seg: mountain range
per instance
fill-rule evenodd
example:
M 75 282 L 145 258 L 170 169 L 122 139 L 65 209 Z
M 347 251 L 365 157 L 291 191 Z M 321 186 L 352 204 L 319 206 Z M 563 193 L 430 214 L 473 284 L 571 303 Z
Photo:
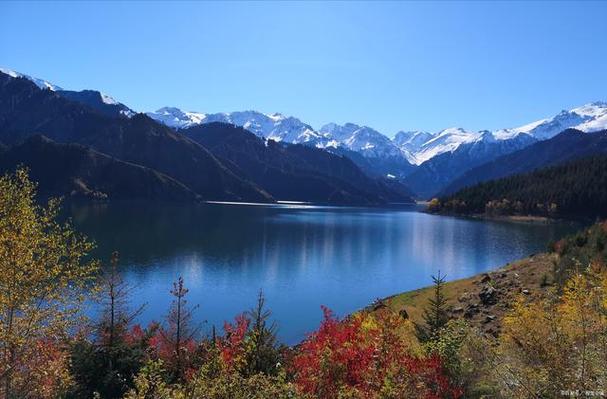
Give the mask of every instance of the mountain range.
M 402 155 L 413 164 L 418 165 L 446 152 L 454 152 L 460 145 L 481 141 L 492 140 L 499 141 L 512 139 L 521 134 L 525 134 L 539 140 L 548 139 L 568 128 L 573 128 L 586 132 L 598 131 L 607 127 L 607 103 L 598 101 L 568 110 L 564 110 L 553 117 L 539 120 L 519 127 L 502 129 L 491 131 L 484 130 L 476 132 L 469 131 L 459 127 L 448 128 L 435 133 L 420 131 L 398 131 L 392 139 L 369 127 L 348 123 L 341 125 L 334 123 L 328 123 L 316 131 L 309 125 L 294 117 L 287 117 L 281 114 L 266 114 L 254 111 L 208 114 L 193 112 L 186 112 L 174 107 L 165 107 L 153 112 L 147 112 L 148 116 L 169 126 L 178 129 L 211 122 L 224 122 L 240 126 L 264 138 L 291 143 L 310 143 L 322 147 L 335 147 L 340 145 L 371 157 Z
M 458 127 L 449 128 L 433 133 L 425 131 L 398 131 L 392 139 L 372 128 L 351 123 L 342 124 L 328 123 L 317 130 L 296 118 L 277 114 L 264 114 L 256 111 L 210 114 L 182 111 L 176 108 L 165 107 L 155 112 L 147 112 L 148 116 L 178 130 L 198 125 L 219 121 L 243 127 L 262 138 L 285 143 L 303 144 L 319 148 L 348 157 L 369 175 L 376 177 L 390 177 L 400 179 L 418 198 L 429 198 L 441 192 L 455 180 L 474 168 L 507 154 L 515 152 L 539 141 L 550 139 L 570 127 L 588 133 L 598 131 L 607 127 L 607 102 L 594 102 L 568 110 L 564 110 L 553 117 L 543 119 L 515 128 L 507 128 L 490 131 L 486 130 L 475 132 Z
M 0 141 L 4 148 L 2 156 L 4 171 L 23 163 L 46 182 L 40 186 L 53 194 L 61 188 L 70 195 L 104 198 L 143 197 L 151 199 L 187 199 L 195 197 L 204 200 L 223 201 L 270 202 L 283 199 L 285 191 L 276 186 L 297 184 L 300 195 L 288 196 L 287 200 L 307 200 L 324 203 L 358 205 L 376 205 L 388 202 L 412 202 L 405 190 L 394 182 L 386 183 L 367 176 L 353 163 L 346 158 L 314 147 L 306 147 L 302 150 L 286 149 L 291 165 L 280 170 L 282 180 L 271 185 L 262 176 L 275 168 L 274 157 L 264 155 L 267 142 L 242 129 L 243 140 L 213 145 L 213 151 L 201 144 L 204 140 L 198 134 L 179 132 L 142 114 L 135 113 L 127 107 L 94 91 L 68 92 L 43 82 L 34 81 L 26 76 L 0 72 Z M 247 153 L 246 147 L 263 148 L 255 169 L 239 167 L 236 159 L 228 159 L 229 152 L 224 150 L 229 144 L 234 152 Z M 228 135 L 219 134 L 213 130 L 224 132 L 233 125 L 217 123 L 204 125 L 204 134 L 214 138 L 229 139 Z M 41 165 L 56 163 L 53 156 L 74 159 L 72 168 L 51 168 L 45 171 Z M 113 186 L 106 181 L 110 163 L 120 183 Z M 279 196 L 274 196 L 256 182 L 263 183 Z M 51 171 L 55 171 L 56 182 L 48 182 Z M 44 139 L 32 141 L 35 135 L 45 135 Z M 343 176 L 338 176 L 334 170 L 342 170 Z M 293 160 L 297 151 L 299 159 Z M 282 143 L 288 147 L 297 145 Z M 142 170 L 148 174 L 142 178 Z
M 330 154 L 337 158 L 347 158 L 359 171 L 385 188 L 388 180 L 393 185 L 398 183 L 398 193 L 408 192 L 419 198 L 430 198 L 446 190 L 458 181 L 463 185 L 476 180 L 463 177 L 474 169 L 553 137 L 564 130 L 571 128 L 588 133 L 607 128 L 607 103 L 595 102 L 561 112 L 552 117 L 538 120 L 519 127 L 477 132 L 458 127 L 448 128 L 437 132 L 417 131 L 398 131 L 392 139 L 370 127 L 349 123 L 342 124 L 329 123 L 317 129 L 297 118 L 276 113 L 270 114 L 254 111 L 244 111 L 225 113 L 208 113 L 183 111 L 175 107 L 164 107 L 154 112 L 145 112 L 147 118 L 107 95 L 95 90 L 70 91 L 46 81 L 9 70 L 0 69 L 1 74 L 14 79 L 20 77 L 31 82 L 42 91 L 52 93 L 73 105 L 78 104 L 95 113 L 95 118 L 102 116 L 119 121 L 119 125 L 130 126 L 147 124 L 156 131 L 162 130 L 167 137 L 188 139 L 188 146 L 196 144 L 208 151 L 202 141 L 192 134 L 194 128 L 210 124 L 219 129 L 218 123 L 238 126 L 255 135 L 268 148 L 270 142 L 285 145 L 300 145 Z M 55 141 L 77 142 L 118 157 L 124 157 L 124 153 L 115 153 L 116 148 L 107 148 L 109 144 L 98 140 L 98 134 L 75 138 L 64 136 L 69 132 L 45 121 L 45 129 L 52 125 L 54 129 L 52 134 L 37 130 Z M 142 163 L 151 168 L 164 164 L 158 171 L 180 179 L 172 175 L 174 166 L 154 161 L 151 156 L 143 161 L 133 153 L 126 157 L 129 162 Z M 235 168 L 235 159 L 225 160 L 226 154 L 217 154 L 210 152 L 223 167 L 224 172 L 241 179 L 245 174 Z M 13 131 L 10 138 L 0 139 L 8 145 L 31 134 L 38 128 L 30 123 L 25 131 Z M 202 187 L 190 187 L 197 179 L 187 176 L 185 184 L 199 194 Z M 272 197 L 271 192 L 263 187 L 256 187 L 263 197 Z M 376 200 L 389 198 L 390 195 L 376 193 Z M 255 184 L 256 180 L 248 176 L 243 183 Z M 21 116 L 12 114 L 11 118 L 24 117 L 31 109 Z M 326 169 L 322 175 L 332 175 Z

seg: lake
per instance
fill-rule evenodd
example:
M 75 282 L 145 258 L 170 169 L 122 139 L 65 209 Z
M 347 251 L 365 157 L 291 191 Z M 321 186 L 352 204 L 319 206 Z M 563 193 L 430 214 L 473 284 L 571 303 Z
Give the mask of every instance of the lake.
M 105 204 L 72 204 L 66 206 L 75 226 L 97 242 L 96 256 L 107 262 L 113 249 L 121 252 L 120 266 L 126 280 L 134 286 L 132 305 L 147 304 L 138 321 L 143 324 L 156 320 L 162 321 L 170 306 L 172 282 L 182 275 L 189 290 L 189 303 L 199 305 L 195 313 L 203 331 L 209 331 L 212 325 L 221 328 L 223 322 L 252 307 L 261 288 L 279 328 L 279 339 L 288 344 L 296 343 L 317 327 L 322 315 L 319 307 L 324 304 L 342 316 L 368 305 L 376 299 L 431 284 L 431 276 L 440 270 L 450 280 L 470 276 L 544 250 L 548 243 L 576 229 L 575 225 L 563 223 L 545 224 L 528 224 L 466 219 L 425 214 L 416 205 L 388 208 L 355 208 L 317 207 L 297 205 L 279 206 L 209 204 L 187 205 L 118 202 Z

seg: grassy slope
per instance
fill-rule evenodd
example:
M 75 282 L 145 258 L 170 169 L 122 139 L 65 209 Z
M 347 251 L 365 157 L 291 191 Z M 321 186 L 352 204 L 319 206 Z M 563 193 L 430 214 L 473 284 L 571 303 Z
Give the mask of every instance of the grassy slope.
M 488 335 L 499 335 L 502 318 L 511 307 L 515 299 L 521 296 L 534 300 L 543 298 L 552 287 L 554 263 L 559 259 L 557 254 L 539 254 L 512 263 L 491 272 L 464 279 L 448 282 L 445 286 L 445 291 L 451 310 L 451 315 L 455 318 L 464 317 L 472 325 L 478 327 Z M 403 308 L 413 322 L 421 322 L 423 310 L 427 305 L 429 299 L 433 294 L 432 286 L 387 297 L 383 302 L 391 311 L 400 312 Z M 484 305 L 479 298 L 479 293 L 486 285 L 495 288 L 496 303 Z M 371 306 L 364 311 L 380 312 L 381 306 Z M 543 284 L 546 275 L 549 285 Z M 484 282 L 485 276 L 489 276 L 490 280 Z M 493 320 L 486 316 L 496 316 Z

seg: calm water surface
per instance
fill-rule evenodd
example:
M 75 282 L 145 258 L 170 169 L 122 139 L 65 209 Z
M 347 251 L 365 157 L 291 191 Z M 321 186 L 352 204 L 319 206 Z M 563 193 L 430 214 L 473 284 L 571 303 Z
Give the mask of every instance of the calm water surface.
M 263 289 L 279 328 L 279 335 L 283 342 L 293 345 L 317 327 L 321 317 L 320 305 L 326 305 L 342 316 L 367 305 L 377 298 L 428 285 L 439 269 L 451 280 L 469 276 L 545 249 L 549 242 L 576 229 L 571 224 L 525 224 L 472 220 L 423 214 L 415 206 L 383 209 L 286 206 L 198 205 L 113 203 L 97 205 L 70 205 L 69 210 L 75 226 L 98 243 L 97 255 L 107 261 L 112 250 L 118 250 L 121 255 L 121 267 L 125 277 L 135 288 L 132 302 L 148 304 L 139 321 L 144 324 L 152 320 L 162 320 L 170 305 L 171 282 L 182 276 L 190 290 L 189 303 L 199 305 L 196 314 L 204 332 L 254 305 L 258 290 Z

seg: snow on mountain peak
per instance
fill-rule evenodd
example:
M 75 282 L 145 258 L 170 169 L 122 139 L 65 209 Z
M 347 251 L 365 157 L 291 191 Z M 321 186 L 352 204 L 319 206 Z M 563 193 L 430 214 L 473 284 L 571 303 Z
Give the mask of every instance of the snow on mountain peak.
M 413 131 L 400 131 L 395 134 L 393 141 L 399 146 L 408 144 L 413 145 L 417 144 L 421 145 L 429 140 L 435 136 L 431 133 L 426 131 L 415 130 Z
M 335 123 L 329 123 L 322 126 L 319 131 L 323 135 L 339 142 L 344 142 L 352 137 L 355 132 L 363 127 L 353 123 L 345 123 L 344 125 L 340 125 Z
M 575 127 L 577 129 L 586 132 L 592 132 L 607 129 L 607 102 L 597 101 L 572 110 L 572 111 L 582 115 L 589 116 L 590 119 Z
M 226 113 L 207 114 L 194 112 L 186 112 L 174 107 L 165 107 L 153 112 L 146 113 L 152 118 L 173 128 L 182 129 L 201 124 L 215 122 L 230 123 L 244 128 L 262 138 L 291 143 L 318 143 L 323 137 L 310 126 L 293 117 L 288 117 L 278 113 L 267 114 L 251 110 Z
M 100 95 L 103 103 L 110 105 L 118 105 L 119 103 L 119 102 L 115 100 L 115 99 L 108 95 L 100 92 Z
M 470 132 L 458 127 L 453 127 L 442 130 L 433 136 L 432 138 L 420 146 L 418 150 L 413 153 L 415 164 L 420 164 L 436 156 L 446 152 L 454 152 L 460 145 L 476 141 L 482 137 L 482 133 L 478 132 Z
M 590 132 L 600 130 L 607 128 L 607 103 L 599 101 L 595 101 L 569 110 L 563 110 L 553 117 L 539 120 L 517 128 L 502 129 L 495 132 L 495 136 L 500 139 L 505 139 L 513 137 L 520 133 L 526 133 L 540 140 L 548 139 L 565 130 L 571 128 L 577 129 L 586 132 Z
M 413 140 L 421 134 L 414 132 L 400 132 L 395 136 L 394 141 L 401 149 L 409 154 L 408 159 L 417 165 L 442 153 L 455 151 L 460 145 L 478 141 L 489 142 L 499 140 L 508 140 L 513 139 L 522 134 L 527 135 L 539 140 L 548 139 L 569 128 L 574 128 L 586 132 L 590 132 L 607 129 L 607 102 L 597 101 L 568 110 L 563 110 L 551 118 L 541 119 L 516 128 L 510 128 L 491 131 L 470 132 L 460 128 L 448 128 L 435 134 L 423 143 Z
M 52 91 L 59 91 L 64 89 L 47 81 L 37 78 L 8 69 L 0 67 L 0 72 L 8 75 L 14 78 L 24 78 L 29 80 L 35 84 L 41 89 L 48 89 Z
M 352 123 L 347 123 L 343 125 L 339 125 L 334 123 L 330 123 L 321 127 L 320 131 L 323 135 L 325 140 L 328 140 L 327 146 L 337 147 L 337 143 L 352 151 L 358 152 L 367 157 L 374 158 L 383 157 L 381 158 L 402 157 L 403 153 L 388 137 L 377 131 L 367 126 L 362 126 Z
M 599 117 L 604 115 L 607 111 L 607 102 L 596 101 L 573 109 L 569 112 L 573 112 L 579 115 L 594 117 Z
M 185 128 L 199 124 L 205 119 L 206 115 L 200 113 L 183 111 L 178 108 L 165 106 L 154 112 L 147 112 L 146 114 L 151 118 L 171 127 L 180 129 Z
M 273 114 L 269 114 L 265 115 L 267 116 L 271 119 L 277 122 L 281 120 L 285 119 L 285 116 L 280 113 L 271 113 Z

